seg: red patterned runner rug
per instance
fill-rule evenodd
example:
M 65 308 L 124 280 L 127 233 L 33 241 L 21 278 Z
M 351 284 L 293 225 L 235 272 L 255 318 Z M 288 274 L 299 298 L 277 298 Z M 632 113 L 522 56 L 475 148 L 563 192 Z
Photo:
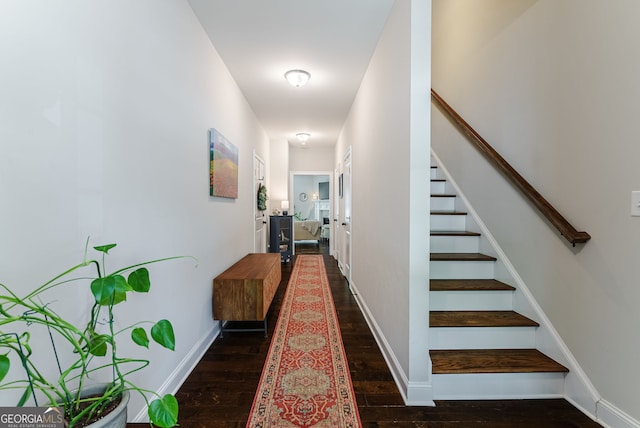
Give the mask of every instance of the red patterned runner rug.
M 322 255 L 299 255 L 296 260 L 285 295 L 278 320 L 247 424 L 247 428 L 280 427 L 361 427 L 359 415 L 331 292 Z

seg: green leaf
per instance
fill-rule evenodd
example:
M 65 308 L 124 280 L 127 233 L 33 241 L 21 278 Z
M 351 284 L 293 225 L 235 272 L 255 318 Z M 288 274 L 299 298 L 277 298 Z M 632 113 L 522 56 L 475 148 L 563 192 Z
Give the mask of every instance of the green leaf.
M 132 340 L 137 344 L 146 348 L 148 348 L 149 342 L 149 340 L 146 332 L 143 328 L 139 327 L 132 330 L 131 335 Z
M 107 343 L 111 343 L 111 338 L 107 335 L 92 335 L 91 340 L 88 347 L 88 352 L 95 356 L 105 356 L 107 352 Z
M 164 319 L 157 322 L 151 329 L 151 335 L 154 341 L 158 343 L 164 347 L 171 350 L 175 350 L 175 338 L 173 328 L 171 323 L 168 320 Z
M 92 247 L 96 250 L 103 253 L 108 254 L 108 251 L 113 248 L 116 247 L 117 244 L 113 243 L 115 244 L 110 244 L 99 246 Z
M 91 290 L 98 304 L 105 306 L 114 305 L 126 300 L 126 292 L 131 290 L 131 288 L 125 279 L 125 278 L 120 275 L 116 275 L 114 276 L 109 276 L 95 279 L 91 284 Z
M 149 271 L 145 268 L 139 268 L 131 273 L 128 278 L 128 282 L 132 289 L 137 292 L 148 292 L 150 288 Z
M 176 426 L 178 418 L 178 402 L 174 395 L 168 394 L 159 399 L 156 399 L 151 402 L 148 408 L 148 414 L 151 421 L 155 426 L 163 428 L 170 428 Z
M 107 344 L 114 343 L 112 339 L 109 335 L 103 334 L 99 334 L 93 329 L 88 327 L 85 331 L 83 337 L 82 335 L 83 340 L 82 341 L 87 343 L 82 348 L 82 350 L 74 350 L 74 352 L 80 352 L 87 353 L 92 355 L 101 357 L 106 355 L 107 351 Z M 84 338 L 89 338 L 85 340 Z
M 126 301 L 126 293 L 133 290 L 124 277 L 120 275 L 115 275 L 116 283 L 116 294 L 115 296 L 114 305 L 124 301 Z
M 115 290 L 115 279 L 112 277 L 104 277 L 93 280 L 90 287 L 96 301 L 100 304 L 106 304 L 103 302 L 110 302 L 112 296 Z
M 10 361 L 6 354 L 2 354 L 4 355 L 0 355 L 0 382 L 1 382 L 8 372 L 10 368 Z

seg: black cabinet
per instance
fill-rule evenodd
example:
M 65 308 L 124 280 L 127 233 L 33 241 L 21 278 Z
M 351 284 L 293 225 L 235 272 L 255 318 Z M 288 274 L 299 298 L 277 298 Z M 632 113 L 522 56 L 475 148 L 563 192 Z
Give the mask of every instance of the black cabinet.
M 281 253 L 281 262 L 289 262 L 291 259 L 293 247 L 293 227 L 292 216 L 270 216 L 270 229 L 269 252 L 276 253 Z

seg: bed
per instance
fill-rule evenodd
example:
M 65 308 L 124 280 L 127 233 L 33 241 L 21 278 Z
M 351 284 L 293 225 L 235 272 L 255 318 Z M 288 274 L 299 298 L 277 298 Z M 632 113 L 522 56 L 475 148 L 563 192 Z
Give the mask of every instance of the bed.
M 310 220 L 306 220 L 304 221 L 294 221 L 294 241 L 313 240 L 320 241 L 321 237 L 322 224 L 320 221 Z

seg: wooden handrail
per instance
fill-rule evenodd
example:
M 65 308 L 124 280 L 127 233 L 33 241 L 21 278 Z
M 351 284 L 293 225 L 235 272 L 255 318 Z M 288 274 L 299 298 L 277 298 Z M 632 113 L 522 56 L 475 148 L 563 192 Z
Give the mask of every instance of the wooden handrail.
M 562 236 L 575 246 L 576 243 L 584 243 L 591 239 L 591 236 L 586 232 L 577 231 L 535 188 L 531 185 L 490 145 L 459 115 L 432 89 L 431 94 L 433 100 L 453 121 L 456 126 L 461 130 L 489 161 L 518 189 L 519 189 L 544 216 L 552 225 L 556 227 Z

